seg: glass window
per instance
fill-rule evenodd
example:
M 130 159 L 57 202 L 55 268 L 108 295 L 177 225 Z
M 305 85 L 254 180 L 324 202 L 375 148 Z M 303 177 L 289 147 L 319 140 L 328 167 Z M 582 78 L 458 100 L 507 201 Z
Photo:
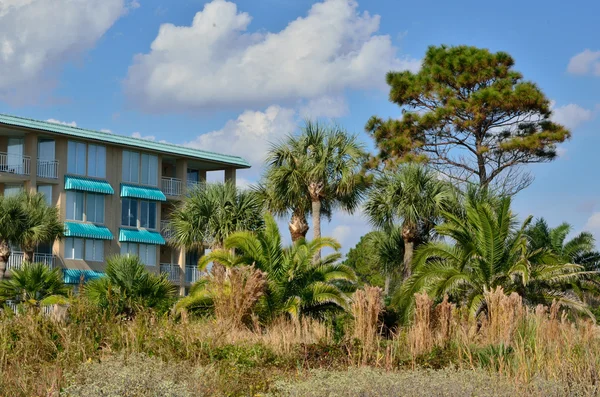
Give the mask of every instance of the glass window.
M 84 244 L 83 239 L 77 238 L 65 238 L 65 259 L 83 259 L 83 250 Z
M 138 248 L 138 244 L 134 243 L 128 243 L 122 242 L 121 245 L 120 251 L 121 255 L 129 256 L 138 255 L 139 253 Z
M 156 217 L 157 211 L 156 206 L 156 202 L 150 201 L 141 201 L 140 216 L 140 227 L 145 228 L 152 229 L 156 229 Z
M 121 225 L 126 226 L 137 227 L 137 217 L 138 201 L 133 199 L 123 198 L 122 201 L 122 218 Z
M 123 151 L 122 176 L 123 181 L 127 182 L 131 182 L 138 183 L 139 179 L 139 153 L 135 152 L 127 151 Z
M 66 198 L 67 198 L 66 215 L 66 220 L 74 220 L 83 221 L 83 213 L 84 193 L 76 191 L 67 191 Z
M 5 185 L 4 188 L 4 196 L 7 197 L 16 196 L 20 194 L 23 190 L 23 186 L 21 185 Z
M 104 240 L 85 239 L 85 261 L 91 261 L 104 262 Z
M 43 194 L 45 199 L 48 206 L 52 206 L 52 185 L 38 185 L 37 188 L 38 193 L 39 193 Z
M 89 144 L 88 147 L 88 176 L 102 178 L 106 178 L 106 150 L 105 146 Z
M 158 157 L 154 155 L 142 154 L 141 157 L 141 183 L 146 185 L 157 186 L 158 166 Z
M 81 142 L 69 141 L 68 144 L 68 160 L 67 169 L 68 173 L 80 175 L 86 175 L 86 144 Z
M 156 252 L 157 250 L 155 245 L 141 244 L 139 246 L 139 256 L 141 261 L 147 266 L 156 266 Z
M 104 223 L 104 195 L 98 194 L 94 194 L 88 193 L 86 200 L 86 220 L 90 222 L 99 223 Z

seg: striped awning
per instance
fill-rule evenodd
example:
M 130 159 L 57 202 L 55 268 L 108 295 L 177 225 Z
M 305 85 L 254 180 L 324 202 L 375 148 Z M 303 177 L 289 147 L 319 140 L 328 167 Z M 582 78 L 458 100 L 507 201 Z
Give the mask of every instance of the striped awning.
M 122 183 L 121 188 L 120 196 L 123 197 L 135 198 L 154 201 L 167 201 L 166 197 L 160 189 L 156 188 L 133 185 Z
M 119 242 L 128 242 L 146 244 L 163 245 L 167 244 L 164 239 L 160 233 L 146 230 L 147 229 L 120 229 L 119 238 Z
M 114 194 L 114 191 L 112 187 L 107 181 L 91 179 L 90 178 L 70 176 L 65 176 L 65 190 L 72 190 L 85 191 L 94 193 L 105 194 Z
M 83 277 L 83 282 L 87 282 L 91 280 L 97 279 L 106 275 L 102 272 L 99 272 L 91 270 L 69 269 L 63 269 L 63 280 L 65 284 L 79 284 Z
M 109 229 L 103 226 L 99 226 L 89 223 L 85 223 L 65 222 L 65 237 L 75 237 L 91 239 L 112 240 L 113 236 Z

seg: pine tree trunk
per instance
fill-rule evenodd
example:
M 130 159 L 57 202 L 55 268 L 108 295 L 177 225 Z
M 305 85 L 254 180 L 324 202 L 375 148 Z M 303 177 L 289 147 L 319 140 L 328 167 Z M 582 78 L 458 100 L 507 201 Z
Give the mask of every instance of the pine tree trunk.
M 321 204 L 320 200 L 312 200 L 312 214 L 313 232 L 314 234 L 313 238 L 316 239 L 321 238 L 321 229 L 320 225 L 321 215 Z M 315 262 L 319 260 L 321 256 L 321 251 L 319 250 L 315 255 L 314 260 Z
M 1 281 L 4 277 L 8 260 L 11 252 L 10 247 L 7 241 L 3 240 L 1 241 L 0 242 L 0 279 Z
M 411 276 L 412 272 L 412 265 L 414 246 L 414 241 L 410 240 L 404 240 L 404 259 L 403 280 L 407 279 Z
M 299 240 L 306 238 L 306 235 L 309 229 L 309 227 L 304 214 L 300 214 L 298 210 L 293 212 L 290 222 L 288 225 L 292 241 L 294 243 Z

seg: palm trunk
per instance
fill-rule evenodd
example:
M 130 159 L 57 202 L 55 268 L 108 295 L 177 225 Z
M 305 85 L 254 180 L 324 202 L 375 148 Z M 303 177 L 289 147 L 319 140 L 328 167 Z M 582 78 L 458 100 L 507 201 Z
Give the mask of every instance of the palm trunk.
M 23 259 L 24 261 L 29 263 L 33 263 L 34 255 L 34 250 L 26 249 L 25 251 L 24 249 L 24 254 Z
M 407 279 L 411 276 L 412 272 L 412 264 L 414 248 L 414 240 L 404 240 L 404 257 L 403 262 L 404 266 L 403 273 L 403 280 Z
M 320 225 L 321 215 L 321 204 L 320 200 L 312 200 L 312 214 L 313 232 L 314 234 L 313 239 L 321 238 L 321 229 Z M 316 263 L 321 257 L 321 252 L 320 250 L 315 254 L 314 260 Z
M 4 240 L 3 240 L 1 241 L 0 242 L 0 279 L 1 281 L 4 277 L 7 263 L 10 256 L 11 251 L 8 242 Z
M 294 211 L 291 218 L 290 222 L 288 225 L 291 237 L 293 243 L 301 239 L 305 239 L 309 228 L 305 215 L 300 213 L 300 211 Z
M 389 294 L 389 292 L 391 281 L 391 276 L 388 274 L 385 275 L 384 291 L 384 295 L 386 298 Z

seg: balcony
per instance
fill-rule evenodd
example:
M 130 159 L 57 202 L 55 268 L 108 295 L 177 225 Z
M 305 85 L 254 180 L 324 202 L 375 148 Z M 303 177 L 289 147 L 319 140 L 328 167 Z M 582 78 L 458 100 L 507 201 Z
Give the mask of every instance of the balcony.
M 163 274 L 167 274 L 167 279 L 172 282 L 178 284 L 180 283 L 180 269 L 179 265 L 175 264 L 160 264 L 160 273 Z
M 198 268 L 197 266 L 186 266 L 185 271 L 185 282 L 191 284 L 192 284 L 198 281 L 202 275 L 202 273 Z
M 31 161 L 29 156 L 11 154 L 0 152 L 0 172 L 2 172 L 20 175 L 30 175 L 30 165 Z
M 182 184 L 183 186 L 181 179 L 167 177 L 163 177 L 161 181 L 162 192 L 166 195 L 171 196 L 179 196 L 183 193 Z
M 170 221 L 162 220 L 160 222 L 160 232 L 163 237 L 167 240 L 169 240 L 174 236 L 174 232 L 172 228 L 170 227 L 169 222 Z
M 7 269 L 20 269 L 24 260 L 24 253 L 17 251 L 13 251 L 9 257 L 7 265 Z M 34 263 L 43 263 L 51 268 L 55 268 L 55 256 L 51 254 L 34 253 L 33 260 Z
M 59 163 L 58 160 L 42 160 L 38 159 L 37 166 L 37 176 L 41 178 L 56 179 L 58 178 L 58 167 Z

